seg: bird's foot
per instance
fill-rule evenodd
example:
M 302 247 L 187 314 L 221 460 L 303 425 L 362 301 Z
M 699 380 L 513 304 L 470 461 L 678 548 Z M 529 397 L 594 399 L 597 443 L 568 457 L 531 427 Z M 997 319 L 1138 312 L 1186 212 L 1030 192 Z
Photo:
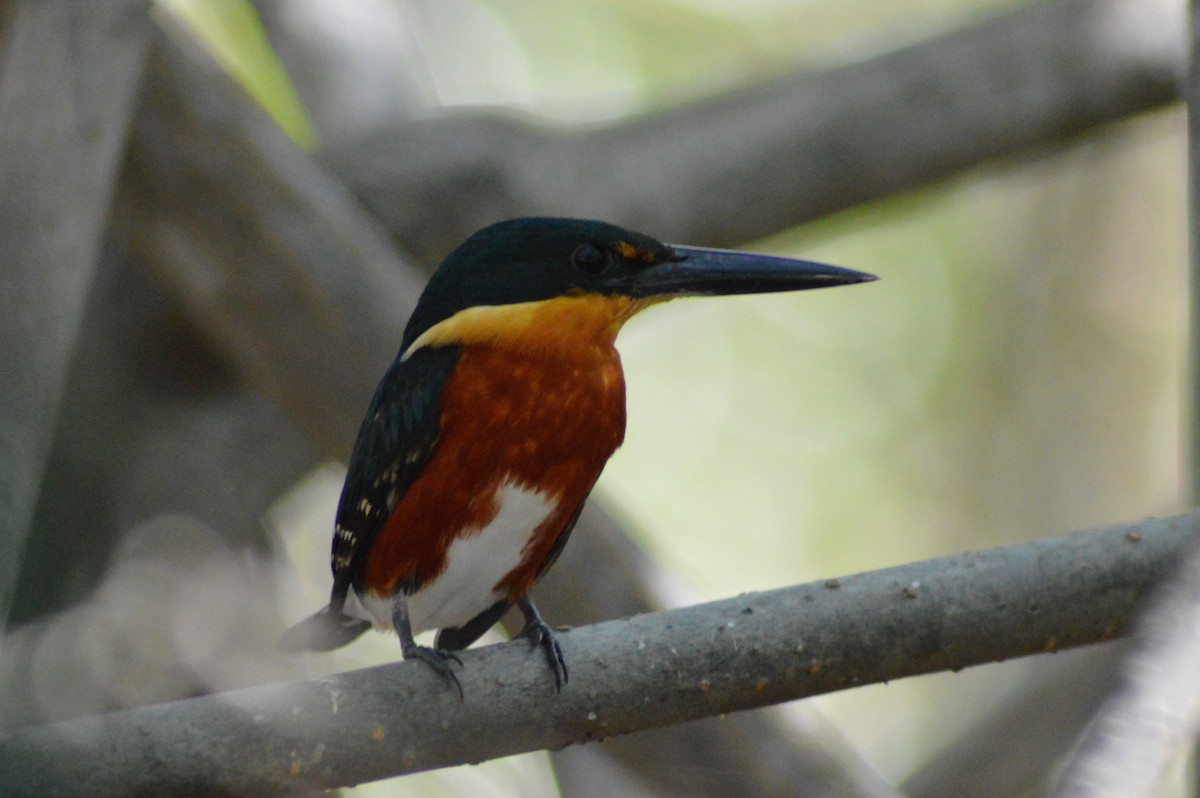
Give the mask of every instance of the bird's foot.
M 402 648 L 402 653 L 405 660 L 420 660 L 430 666 L 445 681 L 457 689 L 460 697 L 460 701 L 464 700 L 463 689 L 456 675 L 450 665 L 451 661 L 461 666 L 462 662 L 458 656 L 451 652 L 435 649 L 430 647 L 413 644 Z
M 534 646 L 541 646 L 546 656 L 548 664 L 554 675 L 556 692 L 561 692 L 562 688 L 568 681 L 568 674 L 561 648 L 554 633 L 544 621 L 539 620 L 532 623 L 528 623 L 521 632 L 521 636 L 529 639 Z
M 561 692 L 563 687 L 568 681 L 568 674 L 561 648 L 554 633 L 534 609 L 532 614 L 526 612 L 526 625 L 519 635 L 530 640 L 532 645 L 541 647 L 545 653 L 549 666 L 553 673 L 555 681 L 556 692 Z
M 394 627 L 400 640 L 402 654 L 405 660 L 419 659 L 428 665 L 449 684 L 457 689 L 461 701 L 465 700 L 462 686 L 450 666 L 451 660 L 462 667 L 462 661 L 452 652 L 415 644 L 406 596 L 403 592 L 397 592 L 393 600 L 392 614 Z

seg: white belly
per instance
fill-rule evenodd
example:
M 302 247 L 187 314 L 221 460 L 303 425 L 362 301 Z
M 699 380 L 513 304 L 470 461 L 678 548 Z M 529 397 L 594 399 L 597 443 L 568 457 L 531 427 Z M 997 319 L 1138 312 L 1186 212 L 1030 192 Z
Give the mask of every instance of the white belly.
M 475 534 L 457 539 L 448 549 L 446 569 L 430 583 L 408 597 L 408 606 L 413 633 L 461 626 L 505 596 L 505 591 L 495 589 L 496 585 L 520 563 L 526 545 L 535 529 L 550 516 L 556 506 L 542 493 L 506 483 L 497 490 L 496 502 L 499 509 L 495 518 Z M 377 628 L 392 629 L 392 603 L 390 597 L 370 595 L 357 596 L 353 588 L 345 609 L 348 614 L 371 621 Z

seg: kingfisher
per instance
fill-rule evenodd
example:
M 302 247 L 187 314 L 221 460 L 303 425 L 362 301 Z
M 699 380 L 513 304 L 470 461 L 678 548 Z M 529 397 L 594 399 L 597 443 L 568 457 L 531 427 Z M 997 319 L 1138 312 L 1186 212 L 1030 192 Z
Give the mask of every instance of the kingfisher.
M 451 663 L 516 604 L 525 619 L 521 636 L 543 649 L 558 692 L 569 678 L 561 647 L 530 597 L 530 590 L 556 560 L 606 462 L 624 440 L 626 418 L 624 378 L 615 340 L 623 324 L 641 310 L 673 298 L 793 291 L 860 283 L 877 279 L 863 272 L 788 258 L 670 244 L 604 222 L 559 218 L 519 218 L 484 227 L 450 253 L 431 277 L 404 331 L 400 351 L 376 389 L 354 445 L 335 518 L 331 562 L 333 582 L 329 605 L 285 632 L 280 644 L 286 650 L 328 651 L 347 644 L 372 627 L 397 633 L 403 658 L 423 661 L 463 696 Z M 417 644 L 414 634 L 437 629 L 433 647 Z

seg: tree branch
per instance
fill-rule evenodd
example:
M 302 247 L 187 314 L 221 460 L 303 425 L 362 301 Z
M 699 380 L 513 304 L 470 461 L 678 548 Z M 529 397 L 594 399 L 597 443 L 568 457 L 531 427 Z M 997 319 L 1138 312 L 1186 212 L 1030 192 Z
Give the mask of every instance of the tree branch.
M 519 122 L 510 115 L 461 114 L 388 127 L 355 144 L 323 157 L 412 253 L 432 263 L 480 225 L 510 216 L 546 213 L 604 219 L 649 231 L 669 240 L 721 246 L 737 245 L 849 207 L 924 186 L 990 159 L 1048 145 L 1179 99 L 1187 49 L 1183 13 L 1172 4 L 1137 0 L 1050 0 L 1029 5 L 896 52 L 820 73 L 799 73 L 599 129 L 569 131 Z
M 1200 512 L 973 553 L 598 624 L 560 635 L 573 680 L 560 695 L 553 694 L 540 653 L 520 641 L 465 652 L 460 677 L 467 697 L 464 703 L 421 663 L 398 663 L 319 679 L 271 685 L 12 732 L 0 739 L 0 795 L 65 795 L 274 793 L 319 789 L 593 740 L 862 685 L 1102 641 L 1123 634 L 1140 597 L 1159 581 L 1200 531 Z

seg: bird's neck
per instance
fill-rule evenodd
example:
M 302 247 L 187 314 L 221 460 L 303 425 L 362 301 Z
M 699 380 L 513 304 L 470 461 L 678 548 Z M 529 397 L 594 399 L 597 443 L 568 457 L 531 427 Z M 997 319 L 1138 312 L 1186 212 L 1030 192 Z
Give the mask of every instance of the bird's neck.
M 625 321 L 654 301 L 589 294 L 580 296 L 559 297 L 541 301 L 495 306 L 478 306 L 462 310 L 432 327 L 415 340 L 404 356 L 424 346 L 455 345 L 470 347 L 483 346 L 570 359 L 608 356 L 613 352 L 616 335 Z

